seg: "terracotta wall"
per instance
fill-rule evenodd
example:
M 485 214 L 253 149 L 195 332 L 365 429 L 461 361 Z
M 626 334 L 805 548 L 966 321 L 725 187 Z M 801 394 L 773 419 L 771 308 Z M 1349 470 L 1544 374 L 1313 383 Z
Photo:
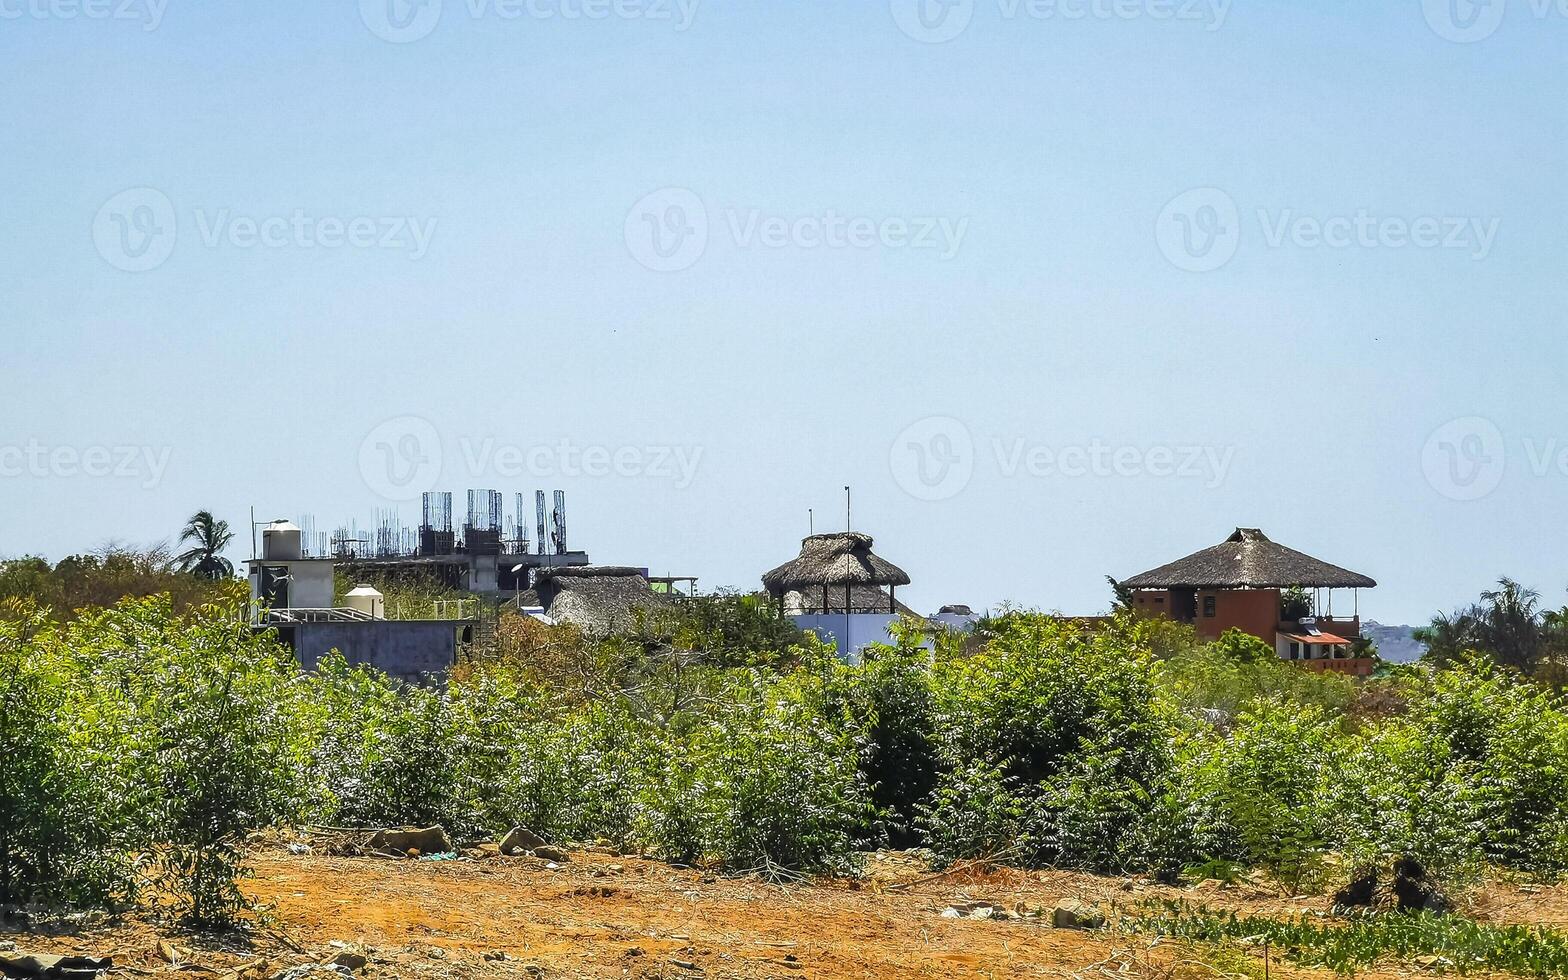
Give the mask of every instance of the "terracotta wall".
M 1195 623 L 1200 634 L 1207 637 L 1217 637 L 1228 629 L 1236 628 L 1273 645 L 1279 623 L 1280 592 L 1276 590 L 1223 590 L 1219 591 L 1200 591 L 1198 597 L 1199 616 Z M 1215 616 L 1207 618 L 1204 614 L 1209 596 L 1214 598 Z
M 1191 621 L 1201 636 L 1215 639 L 1227 629 L 1238 628 L 1273 645 L 1278 625 L 1280 594 L 1278 590 L 1207 590 L 1197 592 L 1196 617 Z M 1171 591 L 1147 591 L 1134 594 L 1133 607 L 1139 614 L 1177 619 L 1185 618 L 1171 613 L 1181 598 Z M 1214 602 L 1214 616 L 1206 616 L 1206 600 L 1212 596 Z

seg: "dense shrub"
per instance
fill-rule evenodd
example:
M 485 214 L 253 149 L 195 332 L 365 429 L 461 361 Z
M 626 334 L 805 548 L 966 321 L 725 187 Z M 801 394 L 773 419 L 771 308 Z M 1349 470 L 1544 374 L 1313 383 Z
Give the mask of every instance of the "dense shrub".
M 1031 863 L 1057 863 L 1099 870 L 1118 869 L 1134 859 L 1139 825 L 1170 763 L 1167 720 L 1153 695 L 1152 661 L 1135 625 L 1125 622 L 1097 631 L 1046 617 L 1015 615 L 999 623 L 993 641 L 980 654 L 937 664 L 933 678 L 938 708 L 938 743 L 946 768 L 924 822 L 937 852 L 951 858 L 973 856 L 1005 835 L 1008 851 Z M 958 810 L 973 805 L 983 808 L 979 819 Z
M 1198 836 L 1203 848 L 1197 856 L 1268 868 L 1294 892 L 1316 872 L 1330 817 L 1321 812 L 1319 801 L 1332 772 L 1336 731 L 1320 707 L 1268 698 L 1242 711 L 1228 731 L 1203 744 L 1185 774 L 1189 793 L 1204 817 Z
M 65 620 L 74 618 L 78 610 L 107 608 L 124 599 L 168 595 L 175 610 L 182 612 L 210 602 L 242 602 L 247 592 L 244 581 L 229 579 L 218 581 L 205 580 L 179 571 L 169 553 L 161 548 L 139 550 L 110 545 L 95 553 L 69 556 L 52 565 L 38 556 L 0 560 L 0 606 L 11 600 L 24 600 L 50 618 Z
M 246 832 L 299 812 L 302 758 L 296 710 L 304 680 L 296 665 L 280 661 L 278 647 L 250 631 L 234 605 L 198 607 L 187 617 L 177 617 L 168 598 L 128 600 L 109 610 L 88 611 L 66 626 L 49 625 L 41 616 L 7 622 L 0 632 L 0 696 L 5 698 L 0 776 L 8 803 L 0 803 L 0 833 L 6 901 L 130 900 L 143 880 L 155 885 L 151 895 L 194 923 L 224 922 L 243 904 L 234 882 L 241 875 L 240 844 Z
M 0 620 L 0 909 L 11 905 L 106 904 L 125 898 L 131 890 L 130 866 L 122 854 L 130 815 L 119 810 L 126 770 L 107 752 L 121 723 L 108 712 L 95 712 L 91 700 L 77 697 L 74 685 L 77 675 L 55 630 L 38 611 L 15 608 L 16 619 Z
M 859 850 L 887 844 L 928 846 L 946 860 L 982 857 L 1028 865 L 1173 876 L 1265 869 L 1293 889 L 1327 885 L 1334 851 L 1356 864 L 1409 856 L 1450 877 L 1465 878 L 1491 862 L 1546 876 L 1568 871 L 1568 714 L 1560 697 L 1478 660 L 1374 682 L 1307 673 L 1232 637 L 1210 645 L 1169 624 L 1118 619 L 1091 626 L 1018 611 L 987 621 L 984 636 L 961 642 L 908 628 L 849 667 L 810 635 L 749 665 L 733 651 L 716 658 L 637 635 L 590 643 L 573 631 L 504 620 L 505 655 L 466 664 L 449 682 L 410 686 L 331 656 L 307 674 L 231 603 L 188 606 L 137 598 L 60 623 L 24 598 L 0 606 L 0 905 L 166 903 L 186 920 L 220 923 L 241 910 L 242 840 L 249 830 L 292 820 L 367 827 L 440 823 L 461 843 L 495 836 L 518 824 L 556 840 L 605 839 L 690 864 L 782 874 L 852 868 Z M 737 622 L 728 610 L 711 627 L 725 636 Z
M 929 653 L 918 645 L 918 636 L 907 632 L 901 635 L 897 646 L 875 646 L 864 653 L 860 668 L 838 667 L 823 677 L 821 713 L 853 734 L 859 745 L 860 769 L 867 784 L 873 809 L 871 822 L 862 832 L 868 839 L 906 847 L 920 842 L 915 819 L 934 791 L 943 765 L 936 738 L 938 720 Z

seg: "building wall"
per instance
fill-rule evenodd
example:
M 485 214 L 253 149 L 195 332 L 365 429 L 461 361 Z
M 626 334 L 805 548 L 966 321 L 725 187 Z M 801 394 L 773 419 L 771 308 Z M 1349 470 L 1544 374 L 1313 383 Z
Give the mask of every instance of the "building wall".
M 288 584 L 288 604 L 291 609 L 329 609 L 335 606 L 334 562 L 308 559 L 296 561 L 256 560 L 249 563 L 249 577 L 252 599 L 260 599 L 261 572 L 265 568 L 286 567 L 292 580 Z
M 1190 622 L 1202 637 L 1216 638 L 1228 629 L 1237 628 L 1272 645 L 1279 623 L 1280 591 L 1273 589 L 1256 590 L 1197 590 L 1194 616 Z M 1158 616 L 1184 621 L 1185 617 L 1174 611 L 1184 602 L 1184 597 L 1169 589 L 1134 592 L 1133 609 L 1141 615 Z M 1209 599 L 1213 599 L 1213 616 L 1207 615 Z
M 1132 607 L 1135 613 L 1148 617 L 1179 618 L 1171 613 L 1174 608 L 1174 598 L 1171 592 L 1167 590 L 1136 591 L 1132 598 Z
M 814 633 L 820 638 L 836 645 L 839 657 L 847 663 L 859 664 L 861 651 L 872 643 L 891 643 L 889 627 L 903 617 L 895 614 L 838 613 L 825 615 L 799 615 L 789 617 L 799 629 Z
M 1279 590 L 1218 590 L 1200 591 L 1198 595 L 1199 617 L 1196 625 L 1201 635 L 1215 638 L 1231 628 L 1239 629 L 1272 645 L 1278 629 L 1281 596 Z M 1209 617 L 1204 615 L 1209 597 L 1214 598 L 1215 616 Z
M 369 665 L 395 677 L 412 682 L 421 680 L 425 675 L 443 676 L 455 663 L 459 631 L 467 624 L 460 622 L 424 621 L 375 621 L 371 622 L 303 623 L 279 629 L 280 637 L 293 648 L 296 657 L 305 669 L 315 669 L 320 659 L 335 649 L 352 665 Z

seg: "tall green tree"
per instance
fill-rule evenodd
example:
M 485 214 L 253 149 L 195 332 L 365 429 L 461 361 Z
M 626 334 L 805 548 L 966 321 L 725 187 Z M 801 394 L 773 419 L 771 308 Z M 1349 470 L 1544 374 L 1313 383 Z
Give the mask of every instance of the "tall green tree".
M 1533 673 L 1548 652 L 1553 637 L 1559 632 L 1560 614 L 1541 612 L 1539 593 L 1503 576 L 1495 588 L 1482 593 L 1478 603 L 1448 615 L 1438 614 L 1428 627 L 1417 631 L 1417 638 L 1428 645 L 1427 659 L 1441 665 L 1461 662 L 1469 652 L 1484 653 L 1500 664 L 1526 673 Z
M 180 539 L 181 546 L 191 542 L 191 547 L 177 556 L 175 560 L 183 571 L 208 580 L 218 580 L 233 577 L 234 565 L 221 555 L 234 538 L 228 522 L 216 519 L 210 511 L 202 510 L 191 517 L 183 529 Z

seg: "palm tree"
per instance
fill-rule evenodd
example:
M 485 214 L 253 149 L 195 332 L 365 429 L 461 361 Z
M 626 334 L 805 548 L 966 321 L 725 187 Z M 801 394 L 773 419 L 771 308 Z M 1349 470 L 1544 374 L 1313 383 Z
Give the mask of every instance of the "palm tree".
M 1417 638 L 1428 645 L 1427 659 L 1440 664 L 1458 661 L 1471 651 L 1488 655 L 1501 664 L 1528 673 L 1533 671 L 1546 651 L 1553 634 L 1555 613 L 1541 614 L 1539 594 L 1506 577 L 1499 580 L 1497 589 L 1483 592 L 1479 603 L 1450 615 L 1436 615 L 1429 627 L 1416 631 Z
M 1541 652 L 1543 633 L 1539 604 L 1540 594 L 1506 577 L 1499 580 L 1499 589 L 1481 593 L 1486 612 L 1485 628 L 1490 647 L 1500 662 L 1526 672 L 1533 670 Z
M 196 513 L 187 523 L 180 538 L 180 544 L 194 541 L 194 546 L 178 555 L 175 560 L 183 571 L 208 580 L 219 580 L 232 577 L 234 570 L 232 563 L 223 557 L 222 553 L 232 541 L 233 535 L 226 521 L 218 520 L 208 511 L 203 510 Z
M 1434 616 L 1429 626 L 1414 630 L 1414 637 L 1428 647 L 1424 659 L 1439 665 L 1448 665 L 1462 660 L 1468 653 L 1481 650 L 1485 642 L 1481 636 L 1480 624 L 1484 615 L 1478 606 L 1473 606 L 1468 609 L 1459 610 L 1450 615 L 1440 613 Z

